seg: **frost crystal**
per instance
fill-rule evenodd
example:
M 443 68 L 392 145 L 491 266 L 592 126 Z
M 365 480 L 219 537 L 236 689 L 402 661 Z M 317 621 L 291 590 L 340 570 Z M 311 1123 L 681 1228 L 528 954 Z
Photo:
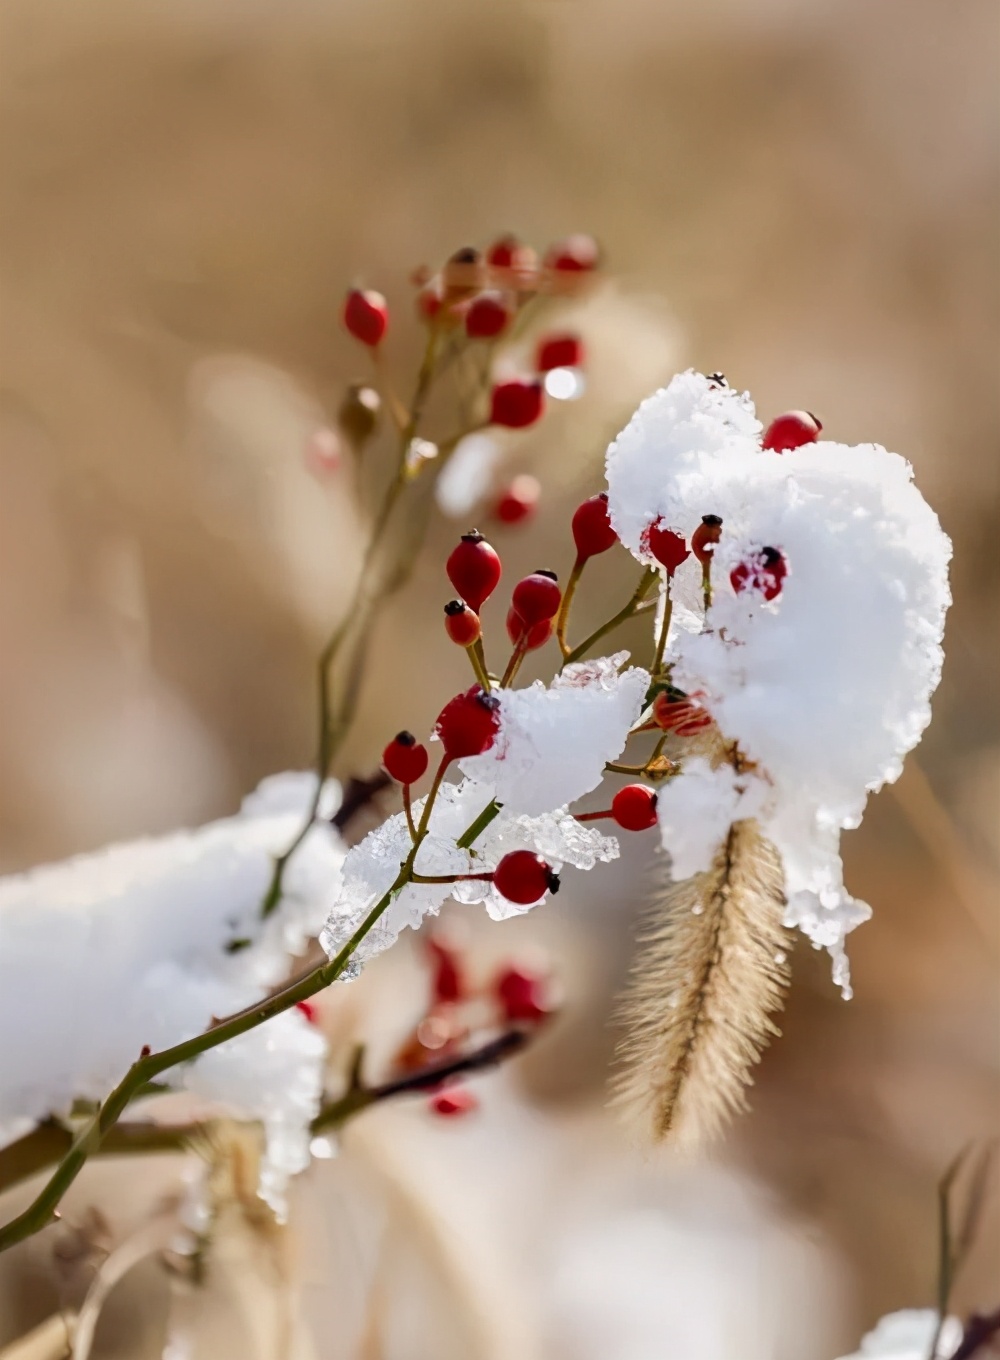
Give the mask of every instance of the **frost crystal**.
M 887 1315 L 880 1320 L 875 1329 L 863 1338 L 860 1350 L 840 1360 L 926 1360 L 937 1330 L 938 1314 L 933 1309 L 920 1310 L 904 1310 Z M 944 1320 L 936 1356 L 950 1356 L 962 1340 L 962 1328 L 958 1319 L 949 1317 Z
M 839 848 L 840 830 L 859 825 L 868 794 L 899 776 L 904 755 L 917 743 L 930 718 L 929 700 L 940 676 L 950 543 L 914 483 L 907 461 L 875 445 L 849 447 L 824 441 L 782 453 L 762 450 L 750 399 L 686 372 L 643 404 L 609 451 L 607 463 L 610 517 L 625 544 L 642 559 L 642 528 L 658 516 L 688 538 L 705 514 L 721 515 L 724 527 L 712 563 L 713 602 L 706 621 L 702 601 L 701 565 L 692 557 L 679 568 L 670 586 L 676 609 L 669 651 L 676 684 L 702 695 L 722 734 L 753 765 L 767 792 L 758 814 L 765 834 L 783 856 L 789 920 L 835 956 L 835 977 L 848 988 L 843 936 L 870 913 L 844 890 Z M 683 807 L 688 795 L 716 825 L 733 786 L 715 780 L 721 804 L 712 814 L 706 806 L 706 770 L 689 766 L 665 792 L 661 826 L 673 852 L 688 833 Z M 765 546 L 780 550 L 789 568 L 777 597 L 768 603 L 757 590 L 734 591 L 730 572 L 757 558 Z M 693 860 L 704 862 L 704 845 Z
M 557 872 L 565 863 L 582 870 L 618 857 L 617 841 L 577 822 L 563 807 L 534 817 L 512 815 L 505 807 L 478 837 L 470 850 L 460 849 L 455 843 L 493 799 L 493 789 L 466 778 L 460 785 L 443 785 L 434 804 L 428 833 L 413 864 L 416 872 L 427 876 L 491 872 L 504 854 L 516 849 L 530 849 L 542 855 Z M 411 840 L 403 813 L 395 815 L 347 853 L 342 890 L 320 939 L 331 959 L 344 948 L 382 896 L 389 890 L 410 850 Z M 489 882 L 472 881 L 442 884 L 408 883 L 400 890 L 358 946 L 353 959 L 364 963 L 391 946 L 405 927 L 416 929 L 427 914 L 436 914 L 451 896 L 465 903 L 484 903 L 491 918 L 499 920 L 529 910 L 502 897 Z M 418 823 L 426 800 L 420 800 L 412 808 Z
M 623 653 L 566 667 L 547 688 L 540 680 L 525 689 L 498 691 L 500 722 L 499 734 L 489 751 L 459 762 L 464 774 L 492 790 L 508 812 L 537 815 L 571 803 L 598 787 L 603 777 L 605 763 L 621 755 L 630 729 L 639 715 L 651 679 L 646 671 L 633 667 L 619 673 L 629 654 Z
M 265 923 L 259 913 L 277 853 L 282 853 L 300 828 L 315 785 L 311 775 L 289 774 L 266 780 L 238 814 L 199 829 L 121 845 L 0 880 L 0 991 L 8 1017 L 22 1016 L 21 1043 L 7 1046 L 0 1069 L 0 1145 L 49 1115 L 67 1111 L 75 1099 L 102 1100 L 147 1043 L 154 1051 L 202 1033 L 214 1018 L 255 1002 L 287 975 L 292 960 L 316 933 L 336 892 L 344 850 L 329 826 L 317 823 L 289 864 L 282 901 Z M 186 1086 L 264 1119 L 268 1131 L 286 1142 L 268 1150 L 275 1168 L 291 1164 L 286 1141 L 309 1122 L 323 1041 L 317 1031 L 304 1036 L 297 1018 L 274 1030 L 275 1021 L 202 1057 L 179 1073 Z M 46 978 L 45 1004 L 39 1004 L 38 978 Z M 281 1062 L 283 1076 L 272 1081 L 265 1075 Z M 332 785 L 323 796 L 334 807 L 337 791 Z M 279 1185 L 276 1179 L 263 1187 L 273 1196 Z

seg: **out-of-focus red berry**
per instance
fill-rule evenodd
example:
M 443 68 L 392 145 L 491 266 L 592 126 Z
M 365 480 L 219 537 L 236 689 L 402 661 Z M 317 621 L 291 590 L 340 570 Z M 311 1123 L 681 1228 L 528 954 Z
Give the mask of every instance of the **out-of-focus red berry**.
M 491 423 L 508 428 L 525 428 L 535 423 L 544 412 L 544 389 L 540 382 L 521 379 L 512 379 L 495 384 L 491 394 Z
M 509 853 L 501 859 L 493 874 L 493 884 L 497 891 L 509 901 L 522 905 L 532 904 L 539 900 L 548 892 L 558 892 L 560 880 L 551 867 L 540 855 L 528 850 L 518 850 Z
M 571 333 L 543 336 L 539 342 L 536 358 L 536 368 L 538 372 L 545 373 L 557 368 L 577 368 L 582 367 L 584 360 L 583 342 L 578 335 Z
M 459 1085 L 451 1085 L 433 1096 L 429 1102 L 430 1109 L 437 1115 L 444 1117 L 454 1117 L 469 1114 L 479 1107 L 478 1097 L 469 1088 Z
M 656 824 L 657 795 L 653 789 L 641 784 L 632 784 L 620 789 L 614 796 L 612 802 L 612 814 L 618 825 L 630 831 L 640 831 L 648 829 Z
M 314 1001 L 307 1000 L 296 1002 L 296 1009 L 303 1015 L 307 1022 L 313 1025 L 318 1025 L 320 1020 L 319 1009 Z
M 538 570 L 517 583 L 512 594 L 512 607 L 528 627 L 544 620 L 554 618 L 560 607 L 562 595 L 555 574 L 544 570 Z
M 497 500 L 494 512 L 495 517 L 501 522 L 510 525 L 520 523 L 532 517 L 537 508 L 541 489 L 538 480 L 529 474 L 521 474 L 513 479 Z
M 772 547 L 765 547 L 751 559 L 739 563 L 730 573 L 730 580 L 735 592 L 740 593 L 750 590 L 759 591 L 767 601 L 772 601 L 780 595 L 788 572 L 787 560 L 779 550 Z
M 790 411 L 777 416 L 766 429 L 762 443 L 765 449 L 777 451 L 789 451 L 818 440 L 823 427 L 818 418 L 806 411 Z
M 453 301 L 480 291 L 486 283 L 486 272 L 485 263 L 482 253 L 474 247 L 465 247 L 453 253 L 442 270 L 442 277 L 446 301 Z
M 650 525 L 645 535 L 646 543 L 651 554 L 658 562 L 666 568 L 668 575 L 672 575 L 690 554 L 683 536 L 666 526 L 661 518 Z
M 449 579 L 461 598 L 476 612 L 480 612 L 482 605 L 493 592 L 501 577 L 502 567 L 498 554 L 479 532 L 475 529 L 464 535 L 447 560 L 446 569 Z
M 608 508 L 608 497 L 606 493 L 599 493 L 582 502 L 573 514 L 572 531 L 579 561 L 609 550 L 618 540 L 610 520 Z
M 360 342 L 371 347 L 376 347 L 384 337 L 388 324 L 388 306 L 384 295 L 373 290 L 354 289 L 348 292 L 344 303 L 343 314 L 344 325 L 350 334 Z
M 542 975 L 520 967 L 510 966 L 501 971 L 495 983 L 495 992 L 501 1009 L 506 1020 L 513 1023 L 536 1023 L 546 1018 L 552 1011 L 546 1003 L 547 979 Z
M 458 953 L 437 937 L 431 935 L 427 940 L 427 949 L 433 963 L 432 988 L 433 1004 L 452 1004 L 464 998 L 466 989 L 463 973 Z
M 505 330 L 511 319 L 512 313 L 500 292 L 483 292 L 472 300 L 465 314 L 465 330 L 470 339 L 493 339 Z
M 594 271 L 600 263 L 600 250 L 594 238 L 585 234 L 573 234 L 554 243 L 546 253 L 545 263 L 548 268 L 559 272 L 574 273 L 582 273 Z
M 420 779 L 426 771 L 429 761 L 428 750 L 407 731 L 401 731 L 385 748 L 382 755 L 382 765 L 391 778 L 404 785 L 408 785 Z
M 499 729 L 499 700 L 492 694 L 487 695 L 478 685 L 450 700 L 439 715 L 435 728 L 449 760 L 481 754 L 492 746 Z

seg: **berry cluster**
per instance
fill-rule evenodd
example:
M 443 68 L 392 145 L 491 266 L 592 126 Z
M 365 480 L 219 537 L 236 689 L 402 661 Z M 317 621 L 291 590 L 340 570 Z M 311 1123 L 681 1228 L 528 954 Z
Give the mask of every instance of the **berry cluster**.
M 467 954 L 442 930 L 428 935 L 425 948 L 431 991 L 423 1014 L 398 1050 L 392 1066 L 398 1075 L 417 1073 L 467 1053 L 477 1033 L 511 1028 L 530 1032 L 555 1014 L 555 992 L 549 970 L 545 965 L 531 966 L 522 962 L 504 961 L 485 978 L 476 978 Z M 448 1117 L 471 1113 L 480 1103 L 473 1090 L 461 1079 L 464 1074 L 448 1076 L 430 1089 L 429 1108 L 436 1115 Z

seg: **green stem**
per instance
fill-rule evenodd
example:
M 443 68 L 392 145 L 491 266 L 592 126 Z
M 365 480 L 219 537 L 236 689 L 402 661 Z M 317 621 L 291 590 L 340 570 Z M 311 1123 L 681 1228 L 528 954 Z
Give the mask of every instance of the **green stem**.
M 506 688 L 510 686 L 514 679 L 527 651 L 527 641 L 528 631 L 527 626 L 522 636 L 514 648 L 505 671 L 500 681 L 500 688 Z
M 595 643 L 633 616 L 642 610 L 644 599 L 652 585 L 658 577 L 657 571 L 647 567 L 630 601 L 611 618 L 593 632 L 564 657 L 563 666 L 570 664 L 584 657 Z
M 668 572 L 665 579 L 665 597 L 663 615 L 652 666 L 650 674 L 655 679 L 659 676 L 663 661 L 670 627 L 672 614 L 671 577 Z
M 572 602 L 587 559 L 582 558 L 578 555 L 568 579 L 562 598 L 555 628 L 556 636 L 564 661 L 572 650 L 566 641 L 566 634 Z
M 499 813 L 502 805 L 494 799 L 490 802 L 456 841 L 456 847 L 463 849 L 469 849 L 481 833 L 496 817 Z
M 476 643 L 470 644 L 466 649 L 468 655 L 477 679 L 484 692 L 489 693 L 491 689 L 491 682 L 486 668 L 481 650 L 481 638 Z

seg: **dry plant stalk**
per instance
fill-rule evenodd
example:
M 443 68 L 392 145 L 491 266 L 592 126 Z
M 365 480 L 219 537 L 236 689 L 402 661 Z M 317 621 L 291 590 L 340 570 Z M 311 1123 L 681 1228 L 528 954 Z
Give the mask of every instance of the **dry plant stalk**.
M 689 1146 L 716 1133 L 727 1119 L 744 1108 L 751 1069 L 770 1037 L 779 1033 L 771 1015 L 781 1006 L 788 981 L 788 938 L 782 923 L 784 903 L 781 866 L 775 850 L 762 836 L 755 820 L 734 823 L 710 870 L 671 886 L 651 910 L 620 1013 L 627 1029 L 619 1054 L 623 1066 L 616 1082 L 616 1101 L 648 1137 Z

